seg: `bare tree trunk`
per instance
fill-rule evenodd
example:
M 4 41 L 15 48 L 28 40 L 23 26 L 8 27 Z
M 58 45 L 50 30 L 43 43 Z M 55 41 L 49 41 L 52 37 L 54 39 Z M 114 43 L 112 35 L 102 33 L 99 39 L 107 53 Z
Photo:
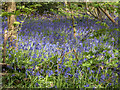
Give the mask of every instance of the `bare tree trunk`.
M 14 25 L 12 24 L 16 21 L 15 16 L 16 15 L 10 15 L 12 16 L 8 16 L 8 22 L 7 20 L 8 24 L 8 36 L 10 40 L 10 44 L 11 48 L 15 48 L 14 47 L 13 45 L 17 45 L 15 46 L 17 50 L 17 46 L 18 46 L 16 42 L 17 40 L 17 30 L 16 32 Z M 14 12 L 16 9 L 16 3 L 14 2 L 8 2 L 8 12 Z
M 4 32 L 4 36 L 3 49 L 3 63 L 5 63 L 6 59 L 6 51 L 7 53 L 6 48 L 6 44 L 9 37 L 10 39 L 11 44 L 9 44 L 13 47 L 12 45 L 15 44 L 15 40 L 13 43 L 13 39 L 17 39 L 16 34 L 17 34 L 15 30 L 15 28 L 13 24 L 15 21 L 15 15 L 10 15 L 12 16 L 8 16 L 7 18 L 8 30 L 5 30 Z M 14 12 L 16 9 L 16 3 L 14 2 L 7 2 L 8 7 L 7 5 L 8 9 L 7 10 L 10 14 L 10 12 Z M 17 47 L 17 44 L 16 45 Z M 17 49 L 17 48 L 16 47 L 16 49 Z
M 7 30 L 5 30 L 4 32 L 4 36 L 3 49 L 3 63 L 5 63 L 6 59 L 6 48 L 7 36 Z

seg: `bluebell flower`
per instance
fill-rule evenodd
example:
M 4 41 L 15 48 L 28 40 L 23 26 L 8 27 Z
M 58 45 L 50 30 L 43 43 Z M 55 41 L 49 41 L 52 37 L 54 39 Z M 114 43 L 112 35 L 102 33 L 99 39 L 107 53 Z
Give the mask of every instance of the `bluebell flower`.
M 45 77 L 41 76 L 39 77 L 43 78 Z
M 120 64 L 119 63 L 117 68 L 120 68 Z
M 41 73 L 45 70 L 41 69 L 40 73 Z
M 87 58 L 84 59 L 87 60 Z
M 78 78 L 79 74 L 77 73 L 75 73 L 75 78 Z
M 30 62 L 33 61 L 32 58 L 29 60 Z
M 42 56 L 43 55 L 39 54 L 38 58 Z
M 71 74 L 68 74 L 72 79 L 73 75 Z
M 59 69 L 63 68 L 62 67 L 61 63 L 60 65 L 59 63 Z
M 44 58 L 47 58 L 45 55 Z
M 11 54 L 9 54 L 9 58 L 11 58 Z
M 100 77 L 104 80 L 105 79 L 105 75 L 103 75 Z
M 62 52 L 58 51 L 58 55 L 61 55 L 61 53 Z
M 33 50 L 33 48 L 31 46 L 29 50 Z
M 61 71 L 59 71 L 59 72 L 57 71 L 59 70 L 55 70 L 56 74 L 58 72 L 58 73 L 61 73 Z
M 14 74 L 12 74 L 12 77 L 16 75 Z
M 71 69 L 72 68 L 68 67 L 65 73 L 69 72 Z
M 73 60 L 73 62 L 72 60 L 73 66 L 77 63 L 74 62 L 77 62 Z
M 77 67 L 82 64 L 82 60 L 79 60 L 77 64 Z
M 68 58 L 65 62 L 69 61 Z
M 28 74 L 27 71 L 25 73 L 27 78 Z
M 49 77 L 54 74 L 52 70 L 50 70 L 48 75 Z
M 40 76 L 39 70 L 36 74 L 36 76 Z
M 88 70 L 90 70 L 90 67 L 88 67 Z
M 58 61 L 62 60 L 59 58 L 57 60 L 57 64 L 58 62 Z
M 38 88 L 39 84 L 38 83 L 35 84 Z
M 85 85 L 83 86 L 85 87 L 89 87 L 89 84 Z
M 48 70 L 46 70 L 46 73 L 48 73 Z
M 63 62 L 65 59 L 65 57 L 63 57 Z
M 24 66 L 22 66 L 22 69 L 26 67 Z
M 89 79 L 92 79 L 93 76 L 90 76 Z
M 90 58 L 93 58 L 93 56 L 90 56 Z
M 91 70 L 92 73 L 96 72 L 92 70 Z
M 35 49 L 39 50 L 39 46 L 35 46 L 37 47 Z
M 98 72 L 99 75 L 101 73 L 101 69 L 98 70 L 99 74 Z M 101 68 L 101 67 L 100 66 L 100 68 Z
M 107 86 L 108 87 L 112 85 L 110 82 Z
M 40 63 L 41 63 L 45 60 L 43 58 Z
M 34 75 L 34 71 L 30 71 L 31 74 Z

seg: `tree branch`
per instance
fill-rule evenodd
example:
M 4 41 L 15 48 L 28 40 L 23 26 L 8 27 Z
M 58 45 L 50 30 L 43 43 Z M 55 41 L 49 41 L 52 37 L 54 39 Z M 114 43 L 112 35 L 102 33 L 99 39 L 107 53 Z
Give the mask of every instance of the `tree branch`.
M 114 23 L 116 24 L 114 25 L 118 25 L 118 23 L 107 13 L 104 9 L 99 6 L 98 7 L 110 20 Z

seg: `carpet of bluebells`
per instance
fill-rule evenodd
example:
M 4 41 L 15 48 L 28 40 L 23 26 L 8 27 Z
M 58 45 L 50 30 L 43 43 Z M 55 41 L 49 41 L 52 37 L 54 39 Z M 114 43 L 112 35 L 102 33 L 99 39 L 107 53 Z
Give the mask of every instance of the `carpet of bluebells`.
M 120 71 L 118 71 L 119 68 L 118 51 L 115 47 L 117 42 L 116 37 L 117 39 L 117 33 L 114 29 L 117 27 L 113 25 L 110 21 L 106 20 L 106 22 L 109 26 L 108 30 L 113 29 L 114 30 L 110 33 L 107 33 L 107 29 L 105 32 L 104 28 L 106 27 L 99 24 L 96 24 L 97 21 L 92 19 L 88 19 L 84 17 L 82 18 L 75 18 L 76 30 L 76 38 L 74 38 L 73 34 L 72 21 L 70 18 L 62 17 L 59 16 L 58 18 L 49 16 L 49 17 L 42 16 L 40 17 L 33 17 L 35 18 L 30 17 L 25 20 L 22 25 L 18 32 L 18 50 L 13 50 L 9 49 L 10 45 L 7 45 L 7 58 L 6 63 L 10 64 L 11 68 L 15 71 L 14 72 L 4 78 L 4 87 L 18 87 L 22 88 L 27 87 L 31 88 L 35 87 L 44 88 L 105 88 L 118 87 L 120 82 Z M 7 29 L 7 18 L 3 17 L 4 21 L 2 22 L 2 26 L 3 30 Z M 17 17 L 17 21 L 21 23 L 21 21 L 25 18 L 21 16 L 22 17 Z M 101 32 L 106 33 L 101 35 L 97 32 Z M 92 33 L 85 35 L 91 31 L 92 29 Z M 82 41 L 82 38 L 86 39 Z M 101 31 L 98 30 L 100 29 Z

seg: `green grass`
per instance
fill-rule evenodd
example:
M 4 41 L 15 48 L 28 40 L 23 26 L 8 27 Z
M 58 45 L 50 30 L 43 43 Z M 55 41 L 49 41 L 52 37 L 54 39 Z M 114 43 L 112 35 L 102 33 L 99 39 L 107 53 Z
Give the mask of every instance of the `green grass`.
M 57 76 L 55 76 L 55 73 L 49 77 L 47 73 L 44 72 L 43 74 L 44 78 L 39 77 L 39 78 L 33 75 L 30 75 L 29 71 L 28 74 L 29 72 L 28 78 L 29 79 L 25 80 L 25 73 L 19 72 L 17 70 L 13 72 L 16 73 L 15 76 L 12 77 L 11 74 L 9 76 L 5 76 L 3 80 L 4 86 L 5 87 L 16 87 L 25 88 L 27 87 L 32 88 L 36 87 L 35 83 L 37 82 L 38 83 L 40 88 L 49 88 L 53 86 L 57 86 L 57 88 L 84 88 L 84 84 L 85 86 L 87 82 L 89 84 L 89 88 L 94 88 L 92 87 L 101 88 L 106 87 L 108 83 L 112 83 L 112 87 L 118 87 L 118 84 L 116 85 L 115 86 L 112 82 L 112 78 L 105 79 L 105 81 L 100 84 L 99 81 L 101 78 L 101 74 L 105 75 L 109 74 L 111 78 L 112 77 L 111 70 L 107 70 L 106 67 L 102 67 L 104 68 L 100 71 L 102 72 L 98 74 L 98 72 L 92 73 L 90 75 L 90 70 L 96 70 L 100 69 L 97 67 L 91 66 L 93 65 L 89 63 L 93 63 L 95 61 L 94 65 L 95 64 L 99 64 L 99 58 L 89 59 L 89 54 L 87 53 L 83 58 L 79 56 L 79 60 L 86 58 L 90 60 L 83 63 L 85 64 L 79 65 L 82 67 L 77 67 L 76 65 L 72 65 L 72 60 L 76 61 L 76 58 L 73 59 L 71 56 L 75 54 L 73 52 L 69 54 L 66 54 L 65 59 L 66 60 L 70 60 L 62 64 L 66 67 L 66 70 L 69 67 L 71 67 L 71 70 L 69 71 L 68 72 L 74 76 L 72 77 L 68 76 L 68 78 L 65 78 L 63 75 L 65 72 L 62 73 Z M 36 62 L 34 61 L 38 62 L 34 71 L 35 72 L 42 70 L 40 69 L 49 70 L 53 70 L 54 73 L 56 69 L 60 71 L 63 69 L 58 69 L 58 66 L 55 67 L 55 65 L 58 65 L 57 60 L 58 58 L 62 58 L 58 55 L 54 56 L 54 54 L 52 57 L 48 58 L 48 60 L 43 57 L 34 59 L 33 60 L 32 62 L 28 61 L 31 59 L 27 57 L 29 56 L 28 55 L 29 51 L 24 51 L 20 50 L 17 52 L 14 51 L 13 55 L 12 53 L 12 57 L 8 59 L 8 55 L 7 58 L 7 63 L 12 65 L 11 63 L 15 62 L 15 66 L 19 66 L 19 68 L 21 68 L 23 64 L 26 68 L 33 68 L 32 64 Z M 81 73 L 79 70 L 78 74 L 79 73 L 78 79 L 76 78 L 75 77 L 75 71 L 76 69 L 80 70 L 80 68 L 82 68 Z M 118 76 L 119 75 L 115 74 L 116 78 L 116 82 L 118 83 L 117 80 L 118 80 Z M 104 57 L 105 62 L 108 61 L 106 56 L 106 60 Z M 18 61 L 16 64 L 16 56 Z M 90 76 L 94 76 L 91 79 L 90 78 L 89 80 Z M 35 52 L 32 51 L 32 56 Z M 44 60 L 41 64 L 41 60 L 44 59 Z M 115 64 L 115 62 L 113 63 L 111 63 L 111 65 Z M 87 68 L 90 67 L 90 69 L 89 71 Z M 48 65 L 51 68 L 47 68 Z M 103 66 L 100 63 L 101 67 Z M 10 54 L 10 53 L 11 52 L 7 53 Z M 52 60 L 52 62 L 49 61 Z M 115 53 L 117 52 L 116 50 Z M 101 60 L 103 61 L 102 58 Z M 43 52 L 45 52 L 44 50 Z M 25 58 L 24 56 L 25 54 Z M 98 78 L 98 82 L 97 80 Z M 105 82 L 106 81 L 106 83 L 104 83 Z M 14 54 L 15 53 L 17 54 Z M 109 57 L 109 54 L 108 55 Z

